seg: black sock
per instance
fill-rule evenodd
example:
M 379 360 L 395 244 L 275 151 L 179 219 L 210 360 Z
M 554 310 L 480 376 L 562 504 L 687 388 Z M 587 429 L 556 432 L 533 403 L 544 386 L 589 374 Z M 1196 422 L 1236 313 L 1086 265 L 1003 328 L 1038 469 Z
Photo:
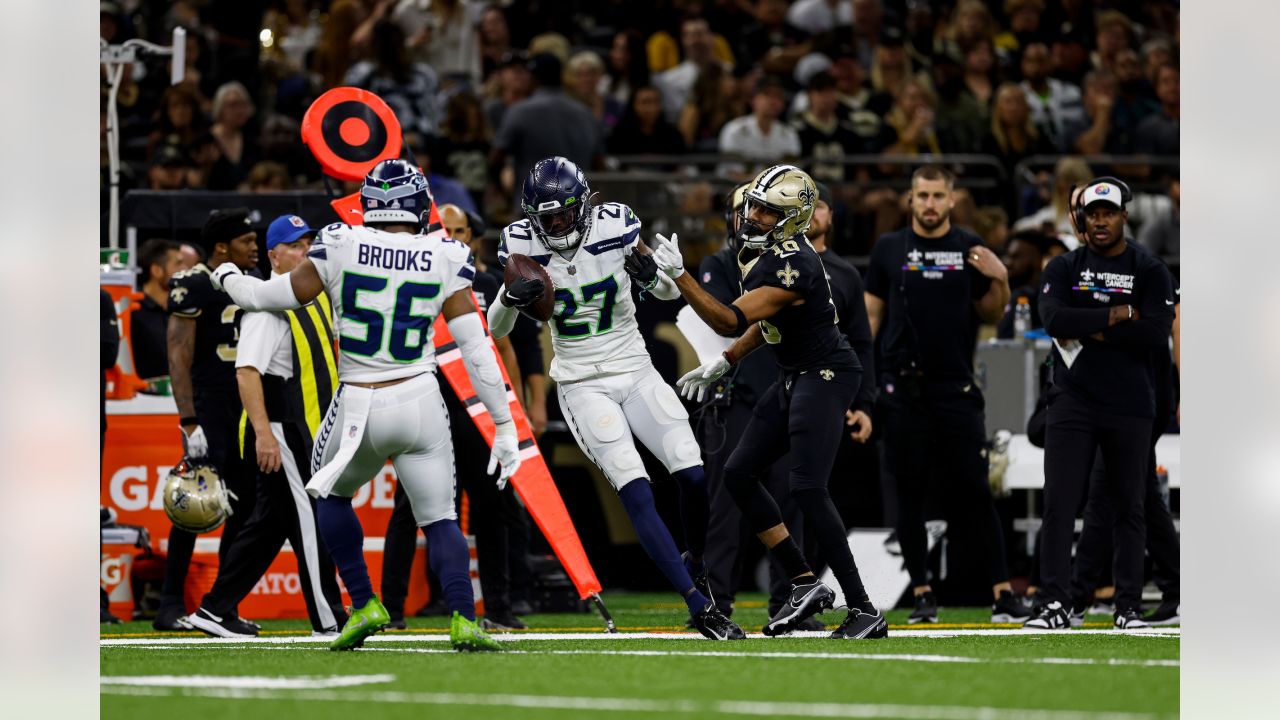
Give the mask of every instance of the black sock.
M 787 577 L 791 581 L 802 575 L 812 575 L 812 571 L 805 559 L 802 552 L 792 537 L 790 535 L 768 550 L 782 567 Z
M 844 525 L 825 488 L 808 488 L 794 491 L 791 495 L 801 510 L 808 530 L 817 538 L 824 557 L 840 585 L 849 606 L 868 602 L 868 597 L 849 547 Z
M 684 528 L 686 545 L 691 555 L 700 560 L 704 554 L 710 510 L 707 485 L 703 467 L 699 465 L 672 473 L 679 487 L 679 504 Z

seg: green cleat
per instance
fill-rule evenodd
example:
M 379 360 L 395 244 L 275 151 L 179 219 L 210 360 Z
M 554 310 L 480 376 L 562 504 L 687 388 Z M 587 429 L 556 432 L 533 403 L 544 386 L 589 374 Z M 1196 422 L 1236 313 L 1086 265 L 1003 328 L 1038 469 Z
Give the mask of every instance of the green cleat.
M 390 620 L 389 614 L 375 595 L 361 608 L 353 610 L 349 619 L 338 636 L 329 645 L 330 650 L 335 651 L 352 650 L 361 647 L 367 637 L 385 629 Z
M 476 621 L 466 619 L 455 611 L 452 616 L 450 634 L 451 644 L 455 650 L 472 652 L 487 651 L 501 651 L 500 644 L 484 632 Z

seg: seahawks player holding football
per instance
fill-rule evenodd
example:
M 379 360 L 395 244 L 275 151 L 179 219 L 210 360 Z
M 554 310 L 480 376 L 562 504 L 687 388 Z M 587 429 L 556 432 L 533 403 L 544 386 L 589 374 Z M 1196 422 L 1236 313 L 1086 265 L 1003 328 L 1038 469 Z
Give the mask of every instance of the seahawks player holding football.
M 315 471 L 306 491 L 316 497 L 320 529 L 356 610 L 330 649 L 351 650 L 389 623 L 388 613 L 373 593 L 363 554 L 363 533 L 351 497 L 391 460 L 432 549 L 429 559 L 453 615 L 451 639 L 457 650 L 497 650 L 499 646 L 476 625 L 467 544 L 456 520 L 454 460 L 448 417 L 436 378 L 432 323 L 442 313 L 463 357 L 471 381 L 497 429 L 488 471 L 501 464 L 500 482 L 505 482 L 519 466 L 519 450 L 505 386 L 470 292 L 474 271 L 469 248 L 449 238 L 439 225 L 428 226 L 432 201 L 426 177 L 415 167 L 401 160 L 385 160 L 373 168 L 360 190 L 365 226 L 330 225 L 319 233 L 306 260 L 292 271 L 264 282 L 229 268 L 213 276 L 245 310 L 280 310 L 300 307 L 327 289 L 340 338 L 339 388 L 317 435 L 312 461 Z
M 869 600 L 847 542 L 845 528 L 827 490 L 847 411 L 852 405 L 861 381 L 862 367 L 840 328 L 821 259 L 805 236 L 817 202 L 817 189 L 808 174 L 792 165 L 776 165 L 761 172 L 747 185 L 741 213 L 739 266 L 742 272 L 744 294 L 727 307 L 704 290 L 684 269 L 675 234 L 669 240 L 659 235 L 653 258 L 663 273 L 671 277 L 689 304 L 710 327 L 722 335 L 742 334 L 722 356 L 685 375 L 677 383 L 687 398 L 701 400 L 709 387 L 745 355 L 767 343 L 773 347 L 781 375 L 760 399 L 737 447 L 726 462 L 724 482 L 749 524 L 793 581 L 790 599 L 764 627 L 765 635 L 787 634 L 812 615 L 833 606 L 834 593 L 815 576 L 783 522 L 777 503 L 760 482 L 759 473 L 791 450 L 793 461 L 788 487 L 843 591 L 850 611 L 832 638 L 881 638 L 887 636 L 887 623 Z
M 639 236 L 641 222 L 628 206 L 612 202 L 593 207 L 590 188 L 580 168 L 561 156 L 536 162 L 523 185 L 522 204 L 526 218 L 504 228 L 497 257 L 504 266 L 512 254 L 526 255 L 543 266 L 554 285 L 555 311 L 550 323 L 554 353 L 550 374 L 556 382 L 561 408 L 581 449 L 602 471 L 618 493 L 646 552 L 686 601 L 694 627 L 713 640 L 744 639 L 746 634 L 711 603 L 702 562 L 709 508 L 700 450 L 689 424 L 687 411 L 653 366 L 637 324 L 631 290 L 632 279 L 660 300 L 679 296 L 672 279 L 661 273 Z M 688 552 L 682 557 L 657 511 L 641 457 L 634 446 L 633 433 L 665 466 L 679 485 Z M 502 289 L 487 315 L 494 338 L 510 333 L 519 309 L 532 303 L 544 294 L 543 280 L 523 278 Z

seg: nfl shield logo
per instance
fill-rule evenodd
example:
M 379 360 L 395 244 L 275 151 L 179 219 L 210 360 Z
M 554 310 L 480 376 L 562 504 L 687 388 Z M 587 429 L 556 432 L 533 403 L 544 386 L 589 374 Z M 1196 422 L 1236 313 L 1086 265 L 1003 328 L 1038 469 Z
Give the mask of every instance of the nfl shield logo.
M 302 218 L 295 215 L 289 217 L 289 222 L 295 227 L 301 228 L 305 227 L 305 223 Z

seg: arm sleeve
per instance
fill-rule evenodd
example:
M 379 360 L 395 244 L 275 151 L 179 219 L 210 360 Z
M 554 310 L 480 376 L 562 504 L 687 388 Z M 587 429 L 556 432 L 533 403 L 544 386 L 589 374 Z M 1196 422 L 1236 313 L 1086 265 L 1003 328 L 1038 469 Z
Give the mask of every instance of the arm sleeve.
M 263 374 L 267 373 L 272 358 L 283 335 L 288 332 L 288 323 L 278 316 L 267 312 L 246 312 L 241 321 L 240 331 L 235 364 L 236 368 L 251 367 Z
M 458 345 L 467 371 L 477 395 L 488 411 L 495 424 L 500 425 L 510 422 L 512 418 L 505 385 L 499 365 L 477 314 L 468 312 L 447 322 L 448 328 Z
M 1069 269 L 1063 255 L 1050 262 L 1043 275 L 1038 310 L 1046 333 L 1056 339 L 1079 339 L 1107 329 L 1110 312 L 1108 308 L 1074 308 L 1069 306 L 1070 292 Z
M 294 294 L 291 283 L 291 273 L 286 273 L 264 281 L 260 279 L 240 274 L 229 275 L 222 281 L 224 288 L 236 304 L 248 311 L 263 311 L 296 309 L 302 306 Z
M 505 337 L 511 333 L 518 318 L 518 309 L 506 306 L 501 299 L 505 293 L 505 284 L 500 289 L 495 299 L 490 305 L 487 312 L 487 320 L 492 334 L 495 339 Z
M 1167 347 L 1171 333 L 1176 300 L 1171 275 L 1163 263 L 1153 259 L 1143 274 L 1143 297 L 1139 307 L 1141 319 L 1120 323 L 1105 330 L 1103 336 L 1106 341 L 1124 345 L 1157 349 Z

